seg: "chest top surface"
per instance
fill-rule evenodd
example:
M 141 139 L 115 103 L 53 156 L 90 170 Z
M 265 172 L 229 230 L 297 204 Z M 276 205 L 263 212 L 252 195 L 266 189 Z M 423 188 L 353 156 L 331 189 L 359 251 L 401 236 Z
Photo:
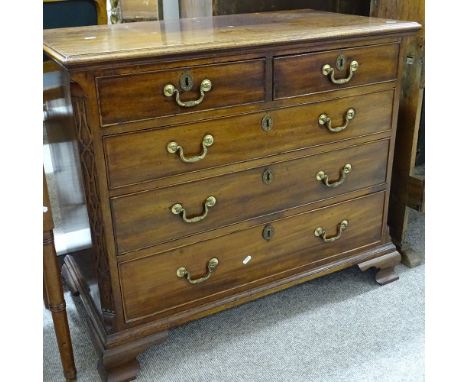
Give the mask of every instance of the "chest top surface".
M 156 21 L 45 30 L 43 37 L 44 52 L 66 67 L 82 66 L 107 63 L 123 60 L 166 56 L 187 53 L 209 51 L 223 49 L 238 49 L 270 45 L 278 45 L 293 41 L 298 42 L 317 42 L 343 38 L 382 36 L 410 33 L 420 28 L 419 23 L 340 14 L 310 10 L 270 12 L 199 18 Z

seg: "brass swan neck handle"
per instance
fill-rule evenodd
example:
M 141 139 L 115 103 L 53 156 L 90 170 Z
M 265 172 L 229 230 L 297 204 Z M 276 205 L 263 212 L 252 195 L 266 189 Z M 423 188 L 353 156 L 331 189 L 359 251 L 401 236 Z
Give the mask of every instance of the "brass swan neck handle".
M 169 83 L 164 86 L 163 92 L 166 97 L 172 97 L 174 94 L 176 102 L 179 106 L 188 108 L 197 106 L 197 105 L 201 104 L 205 97 L 205 93 L 209 92 L 212 88 L 212 82 L 208 79 L 204 79 L 201 83 L 199 93 L 200 91 L 200 96 L 197 100 L 183 101 L 180 98 L 180 91 L 174 85 Z
M 178 153 L 180 160 L 185 163 L 194 163 L 200 161 L 205 158 L 208 152 L 208 147 L 211 147 L 214 143 L 214 138 L 211 134 L 206 134 L 203 138 L 201 145 L 202 145 L 202 152 L 201 154 L 189 157 L 186 157 L 184 153 L 183 147 L 179 145 L 176 141 L 169 142 L 166 148 L 169 153 L 174 154 Z
M 345 123 L 341 126 L 336 127 L 332 127 L 332 121 L 330 117 L 325 113 L 321 114 L 319 117 L 318 121 L 319 125 L 324 126 L 331 132 L 335 133 L 340 132 L 346 129 L 351 121 L 353 120 L 356 114 L 356 113 L 355 109 L 351 108 L 349 108 L 345 113 L 344 117 Z
M 343 184 L 348 174 L 352 171 L 352 167 L 350 163 L 344 165 L 340 172 L 340 178 L 337 180 L 333 182 L 329 182 L 329 176 L 324 172 L 326 171 L 320 170 L 316 175 L 316 179 L 321 182 L 326 186 L 330 188 L 335 188 Z
M 216 258 L 211 258 L 207 264 L 207 273 L 203 276 L 197 279 L 192 279 L 192 275 L 191 274 L 187 269 L 186 267 L 181 267 L 177 269 L 176 273 L 178 278 L 185 278 L 189 283 L 193 285 L 201 283 L 209 279 L 212 275 L 216 269 L 220 261 Z
M 322 227 L 317 227 L 314 232 L 314 236 L 321 238 L 324 242 L 329 243 L 338 240 L 349 225 L 349 221 L 345 219 L 338 224 L 337 229 L 338 232 L 335 236 L 329 237 L 326 236 L 326 230 Z
M 322 68 L 322 74 L 327 77 L 334 84 L 340 85 L 348 83 L 352 79 L 353 75 L 358 69 L 359 65 L 358 61 L 354 60 L 350 63 L 348 76 L 346 78 L 336 79 L 335 76 L 335 70 L 331 65 L 327 64 L 325 64 Z
M 171 206 L 171 212 L 175 215 L 180 215 L 185 223 L 196 223 L 201 221 L 205 219 L 208 215 L 209 209 L 215 205 L 217 201 L 214 196 L 210 196 L 205 199 L 204 205 L 204 211 L 202 215 L 196 216 L 190 218 L 188 217 L 185 209 L 181 203 L 177 203 Z

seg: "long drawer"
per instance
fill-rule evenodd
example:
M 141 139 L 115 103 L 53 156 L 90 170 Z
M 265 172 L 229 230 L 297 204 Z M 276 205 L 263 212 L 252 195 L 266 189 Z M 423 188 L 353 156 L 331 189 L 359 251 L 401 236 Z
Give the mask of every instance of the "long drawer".
M 250 170 L 169 187 L 111 199 L 115 236 L 119 254 L 153 246 L 160 243 L 231 224 L 255 217 L 310 203 L 355 190 L 386 182 L 386 176 L 389 140 L 382 140 L 366 144 L 274 164 L 268 167 L 254 168 Z
M 393 90 L 337 99 L 330 101 L 276 110 L 266 113 L 258 113 L 163 129 L 114 136 L 103 139 L 108 166 L 110 188 L 116 188 L 127 185 L 139 183 L 173 175 L 235 163 L 317 145 L 334 142 L 354 137 L 390 130 L 392 117 Z M 176 142 L 181 149 L 168 151 L 169 142 Z M 204 145 L 203 138 L 208 135 L 212 136 L 211 144 Z
M 385 192 L 380 192 L 361 198 L 272 222 L 265 226 L 260 226 L 164 253 L 119 264 L 119 271 L 125 316 L 127 321 L 138 319 L 149 315 L 173 313 L 215 298 L 260 284 L 283 272 L 307 266 L 311 266 L 319 261 L 335 259 L 339 256 L 345 256 L 347 252 L 380 241 L 381 237 Z M 269 230 L 270 234 L 266 237 L 265 230 Z
M 347 87 L 364 85 L 372 83 L 395 80 L 397 76 L 399 45 L 395 44 L 383 45 L 335 50 L 331 51 L 280 57 L 274 58 L 274 95 L 276 99 L 334 90 L 338 90 Z
M 253 60 L 229 63 L 187 67 L 175 69 L 116 76 L 100 77 L 96 79 L 99 98 L 101 121 L 103 125 L 109 125 L 209 109 L 264 101 L 265 95 L 265 59 Z

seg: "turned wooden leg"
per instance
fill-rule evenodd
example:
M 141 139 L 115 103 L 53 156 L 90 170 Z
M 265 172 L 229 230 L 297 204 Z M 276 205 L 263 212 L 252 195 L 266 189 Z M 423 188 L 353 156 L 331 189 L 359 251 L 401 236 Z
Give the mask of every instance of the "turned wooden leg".
M 361 271 L 365 271 L 371 268 L 376 268 L 377 272 L 375 276 L 376 282 L 381 285 L 384 285 L 399 279 L 399 276 L 395 272 L 393 268 L 401 262 L 401 255 L 396 251 L 395 251 L 376 258 L 371 259 L 359 264 L 358 265 Z
M 136 358 L 141 353 L 151 346 L 162 342 L 167 338 L 168 332 L 165 331 L 131 342 L 108 349 L 103 350 L 98 365 L 98 370 L 103 382 L 124 382 L 134 380 L 138 375 L 140 367 L 139 363 Z
M 57 257 L 54 246 L 53 229 L 53 222 L 50 208 L 50 204 L 45 176 L 43 172 L 43 283 L 44 305 L 51 311 L 59 351 L 61 359 L 64 375 L 67 381 L 72 381 L 76 380 L 76 371 L 70 334 L 63 291 Z
M 46 287 L 46 283 L 44 277 L 43 280 L 43 301 L 45 309 L 49 310 L 49 304 L 47 294 Z

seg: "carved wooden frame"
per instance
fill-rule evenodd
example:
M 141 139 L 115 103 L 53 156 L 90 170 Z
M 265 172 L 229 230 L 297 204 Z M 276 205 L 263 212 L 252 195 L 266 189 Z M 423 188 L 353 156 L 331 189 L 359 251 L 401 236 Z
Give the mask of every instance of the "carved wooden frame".
M 96 271 L 98 276 L 99 284 L 101 307 L 103 314 L 113 316 L 115 312 L 110 279 L 106 245 L 104 236 L 103 219 L 100 204 L 99 186 L 97 179 L 97 170 L 95 161 L 93 139 L 93 134 L 87 120 L 86 103 L 86 98 L 76 95 L 72 95 L 73 112 L 78 143 L 83 180 L 84 185 L 93 246 L 93 251 Z

